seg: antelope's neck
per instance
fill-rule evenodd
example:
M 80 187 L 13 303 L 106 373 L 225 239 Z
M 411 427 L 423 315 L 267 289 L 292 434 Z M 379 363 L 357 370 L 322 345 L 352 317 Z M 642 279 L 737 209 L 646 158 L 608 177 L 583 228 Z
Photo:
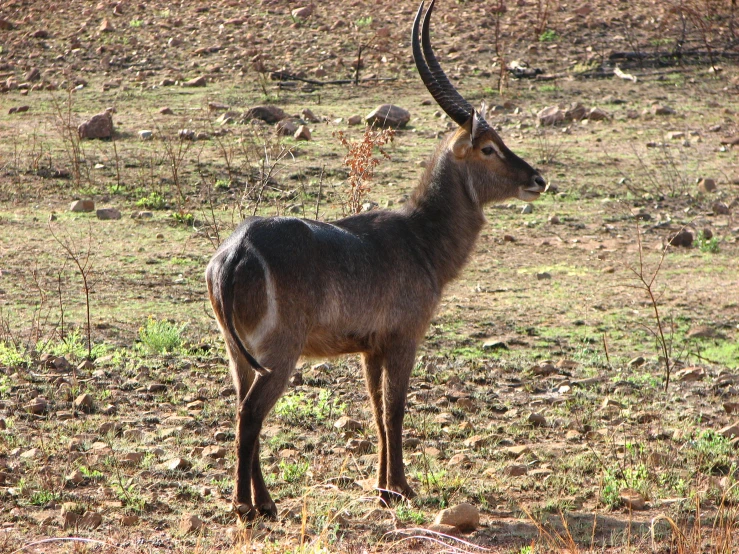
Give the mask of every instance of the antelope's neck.
M 473 249 L 485 221 L 482 209 L 467 191 L 467 173 L 443 159 L 438 159 L 433 162 L 409 201 L 406 210 L 412 225 L 420 240 L 441 287 L 456 277 L 465 265 Z

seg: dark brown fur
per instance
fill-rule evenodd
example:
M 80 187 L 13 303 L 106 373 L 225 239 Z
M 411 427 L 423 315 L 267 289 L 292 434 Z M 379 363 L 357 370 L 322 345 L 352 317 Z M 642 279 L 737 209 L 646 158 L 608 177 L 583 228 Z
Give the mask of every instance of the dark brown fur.
M 356 215 L 329 224 L 293 218 L 249 218 L 222 245 L 205 271 L 211 302 L 226 343 L 232 375 L 238 394 L 236 487 L 233 500 L 242 514 L 276 514 L 276 508 L 263 481 L 259 461 L 259 435 L 265 417 L 285 390 L 299 356 L 331 356 L 361 352 L 368 391 L 378 433 L 378 463 L 377 486 L 386 502 L 396 493 L 411 498 L 414 494 L 406 479 L 402 457 L 402 427 L 408 383 L 417 350 L 447 283 L 456 277 L 468 259 L 485 220 L 482 205 L 514 197 L 533 201 L 544 189 L 543 179 L 534 169 L 507 149 L 492 129 L 473 137 L 472 123 L 448 136 L 438 147 L 410 201 L 400 211 L 375 211 Z M 258 368 L 247 359 L 252 356 L 258 361 Z M 497 146 L 497 152 L 490 155 L 490 144 Z

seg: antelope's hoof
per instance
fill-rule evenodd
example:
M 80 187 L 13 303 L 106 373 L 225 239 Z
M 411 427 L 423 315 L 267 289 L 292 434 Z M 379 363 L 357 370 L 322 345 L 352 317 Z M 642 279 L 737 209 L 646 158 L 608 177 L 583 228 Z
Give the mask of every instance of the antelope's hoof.
M 234 513 L 242 520 L 253 520 L 257 515 L 257 511 L 251 504 L 234 501 L 232 507 Z
M 270 500 L 269 502 L 262 503 L 256 507 L 258 514 L 263 517 L 276 520 L 278 516 L 277 508 L 274 502 Z
M 382 505 L 388 506 L 402 502 L 407 502 L 417 496 L 416 494 L 410 486 L 406 485 L 401 487 L 394 487 L 391 489 L 380 489 L 380 495 L 379 500 Z

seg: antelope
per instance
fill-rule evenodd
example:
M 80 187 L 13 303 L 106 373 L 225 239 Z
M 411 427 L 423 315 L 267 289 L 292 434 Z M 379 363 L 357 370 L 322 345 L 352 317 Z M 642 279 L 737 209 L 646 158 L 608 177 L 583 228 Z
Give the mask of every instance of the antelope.
M 439 144 L 414 192 L 400 210 L 363 212 L 331 223 L 288 217 L 251 217 L 244 220 L 213 257 L 205 271 L 209 297 L 227 349 L 231 374 L 238 397 L 234 510 L 243 517 L 276 516 L 276 506 L 267 490 L 259 462 L 260 432 L 265 418 L 285 390 L 299 358 L 361 353 L 363 370 L 378 436 L 377 488 L 384 502 L 416 496 L 405 476 L 402 448 L 402 430 L 407 390 L 416 352 L 428 328 L 445 286 L 459 274 L 469 257 L 485 221 L 483 208 L 486 204 L 511 198 L 534 201 L 547 189 L 541 174 L 507 148 L 500 136 L 451 84 L 432 51 L 428 32 L 434 0 L 426 10 L 419 42 L 419 29 L 424 3 L 419 6 L 412 28 L 412 49 L 416 67 L 427 89 L 446 114 L 460 126 Z

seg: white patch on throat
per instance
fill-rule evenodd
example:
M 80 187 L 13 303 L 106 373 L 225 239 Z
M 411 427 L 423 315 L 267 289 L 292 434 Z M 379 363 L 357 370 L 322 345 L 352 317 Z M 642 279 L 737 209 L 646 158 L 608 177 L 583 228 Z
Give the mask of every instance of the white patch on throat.
M 473 203 L 479 207 L 479 198 L 476 190 L 474 186 L 473 178 L 471 172 L 468 171 L 465 180 L 465 187 L 470 198 L 472 199 Z

